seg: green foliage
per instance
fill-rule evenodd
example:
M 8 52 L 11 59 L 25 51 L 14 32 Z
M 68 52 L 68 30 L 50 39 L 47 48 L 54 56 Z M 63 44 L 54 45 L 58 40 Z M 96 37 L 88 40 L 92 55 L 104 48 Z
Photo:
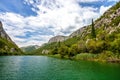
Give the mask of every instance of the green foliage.
M 120 8 L 120 0 L 116 5 L 111 8 L 113 10 L 118 10 L 116 9 Z
M 65 55 L 68 54 L 68 47 L 64 45 L 62 45 L 58 50 L 58 54 L 62 55 L 61 56 L 61 58 L 64 58 Z
M 110 51 L 103 51 L 102 53 L 98 55 L 98 59 L 101 60 L 105 60 L 103 61 L 110 60 L 112 58 L 114 58 L 114 54 Z
M 120 53 L 120 38 L 117 38 L 119 39 L 115 39 L 112 43 L 111 41 L 111 51 L 115 52 L 116 53 Z
M 87 49 L 89 52 L 90 53 L 96 53 L 96 44 L 95 40 L 91 40 L 93 39 L 89 40 L 87 44 L 85 45 L 87 45 Z
M 96 30 L 97 32 L 97 38 L 100 40 L 105 40 L 106 35 L 104 35 L 108 33 L 104 30 L 104 26 L 100 26 L 102 27 Z
M 120 16 L 116 17 L 114 20 L 113 19 L 111 24 L 113 24 L 113 26 L 117 26 L 120 22 Z
M 71 57 L 75 56 L 78 52 L 78 48 L 77 44 L 72 45 L 69 49 L 68 54 L 69 57 Z
M 86 44 L 85 41 L 82 40 L 78 42 L 78 53 L 83 53 L 87 52 Z
M 0 50 L 2 48 L 6 45 L 4 41 L 1 39 L 0 40 Z
M 71 47 L 72 45 L 77 43 L 80 39 L 80 37 L 76 37 L 75 35 L 75 37 L 67 39 L 67 40 L 63 42 L 66 46 Z
M 21 48 L 25 53 L 30 52 L 34 50 L 36 50 L 35 46 L 29 46 L 25 47 L 21 47 Z
M 91 34 L 91 38 L 96 38 L 96 35 L 94 25 L 93 19 L 92 18 L 92 23 Z
M 91 39 L 91 41 L 90 39 L 86 45 L 88 52 L 91 53 L 98 54 L 105 50 L 107 50 L 109 46 L 109 43 L 105 42 L 107 41 L 101 40 L 97 40 Z
M 50 55 L 51 54 L 53 55 L 58 54 L 58 48 L 54 47 L 56 48 L 54 48 L 50 51 Z
M 82 54 L 77 54 L 75 57 L 76 60 L 91 60 L 97 57 L 97 55 L 88 53 L 80 53 Z
M 116 33 L 114 33 L 106 35 L 106 38 L 107 40 L 112 42 L 113 41 L 116 39 Z
M 9 41 L 7 41 L 7 40 L 0 37 L 0 55 L 15 55 L 23 53 L 22 52 L 15 44 Z M 16 52 L 12 53 L 11 54 L 11 50 L 10 52 L 11 48 L 14 48 Z
M 53 43 L 44 44 L 43 46 L 39 48 L 28 53 L 26 54 L 33 55 L 38 55 L 42 54 L 42 51 L 45 50 L 51 50 L 55 48 L 56 47 L 58 47 L 58 43 L 57 42 L 53 42 Z

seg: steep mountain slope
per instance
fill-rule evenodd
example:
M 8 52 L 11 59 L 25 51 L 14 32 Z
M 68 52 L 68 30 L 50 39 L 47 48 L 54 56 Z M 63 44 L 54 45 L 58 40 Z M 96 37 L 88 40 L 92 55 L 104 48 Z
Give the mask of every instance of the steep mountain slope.
M 94 24 L 95 28 L 99 29 L 104 27 L 104 28 L 108 34 L 109 33 L 110 33 L 114 31 L 114 30 L 118 30 L 115 28 L 119 28 L 120 26 L 120 2 L 118 2 L 118 3 L 103 14 L 103 16 L 102 16 L 94 22 L 95 26 Z M 78 36 L 82 34 L 85 34 L 90 33 L 90 28 L 89 30 L 90 25 L 88 26 L 86 26 L 79 29 L 71 34 L 70 37 Z
M 57 42 L 49 43 L 34 51 L 33 53 L 39 54 L 43 54 L 42 52 L 45 50 L 47 50 L 47 54 L 58 54 L 62 55 L 62 57 L 67 55 L 68 56 L 74 56 L 81 53 L 85 53 L 100 54 L 107 54 L 107 56 L 110 56 L 114 54 L 120 54 L 120 2 L 119 2 L 103 14 L 100 18 L 93 22 L 94 23 L 95 33 L 96 37 L 94 38 L 91 37 L 92 29 L 92 25 L 85 26 L 72 33 L 69 37 L 69 38 L 62 42 Z
M 0 23 L 0 55 L 8 55 L 17 54 L 21 54 L 21 51 L 18 47 L 11 39 L 4 30 L 3 27 L 1 20 Z

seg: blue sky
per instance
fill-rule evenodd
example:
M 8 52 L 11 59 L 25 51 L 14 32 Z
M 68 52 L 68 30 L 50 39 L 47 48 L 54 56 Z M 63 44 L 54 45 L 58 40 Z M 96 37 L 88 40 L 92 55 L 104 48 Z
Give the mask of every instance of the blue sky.
M 91 19 L 93 18 L 94 20 L 101 16 L 105 11 L 115 4 L 115 3 L 120 0 L 0 0 L 0 20 L 3 22 L 4 28 L 9 35 L 16 44 L 21 47 L 21 46 L 36 45 L 41 45 L 44 43 L 48 42 L 49 39 L 54 36 L 59 35 L 64 35 L 68 36 L 69 35 L 74 31 L 82 27 L 91 23 Z

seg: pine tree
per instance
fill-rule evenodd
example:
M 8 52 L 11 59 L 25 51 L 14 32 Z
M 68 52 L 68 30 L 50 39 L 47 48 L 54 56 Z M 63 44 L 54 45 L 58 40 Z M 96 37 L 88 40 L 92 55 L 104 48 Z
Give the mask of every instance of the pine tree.
M 93 19 L 92 20 L 92 25 L 91 34 L 91 38 L 96 38 L 96 36 L 94 24 Z

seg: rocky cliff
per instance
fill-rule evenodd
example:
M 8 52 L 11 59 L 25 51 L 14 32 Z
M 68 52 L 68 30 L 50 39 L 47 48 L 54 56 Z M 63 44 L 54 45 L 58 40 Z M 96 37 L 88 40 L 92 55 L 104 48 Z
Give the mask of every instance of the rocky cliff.
M 120 2 L 118 2 L 118 3 L 107 11 L 98 19 L 94 22 L 95 26 L 94 24 L 95 28 L 99 28 L 104 27 L 104 31 L 105 30 L 109 33 L 114 32 L 114 31 L 118 29 L 116 28 L 120 28 Z M 85 26 L 79 29 L 72 33 L 69 37 L 71 38 L 75 36 L 81 36 L 81 37 L 86 35 L 90 33 L 90 26 L 92 25 L 87 25 L 89 26 Z
M 3 25 L 1 21 L 0 22 L 0 55 L 8 55 L 9 54 L 10 55 L 14 53 L 19 54 L 21 53 L 21 51 L 18 47 L 11 39 L 8 35 L 3 28 Z
M 86 26 L 83 27 L 75 31 L 71 34 L 70 33 L 69 38 L 71 38 L 75 36 L 78 36 L 83 33 L 83 32 L 86 28 Z
M 4 30 L 3 27 L 1 20 L 0 23 L 0 37 L 12 42 L 13 42 Z
M 59 36 L 61 35 L 53 37 L 47 42 L 50 43 L 55 42 L 59 42 L 60 41 L 61 42 L 67 39 L 69 37 L 65 36 Z

